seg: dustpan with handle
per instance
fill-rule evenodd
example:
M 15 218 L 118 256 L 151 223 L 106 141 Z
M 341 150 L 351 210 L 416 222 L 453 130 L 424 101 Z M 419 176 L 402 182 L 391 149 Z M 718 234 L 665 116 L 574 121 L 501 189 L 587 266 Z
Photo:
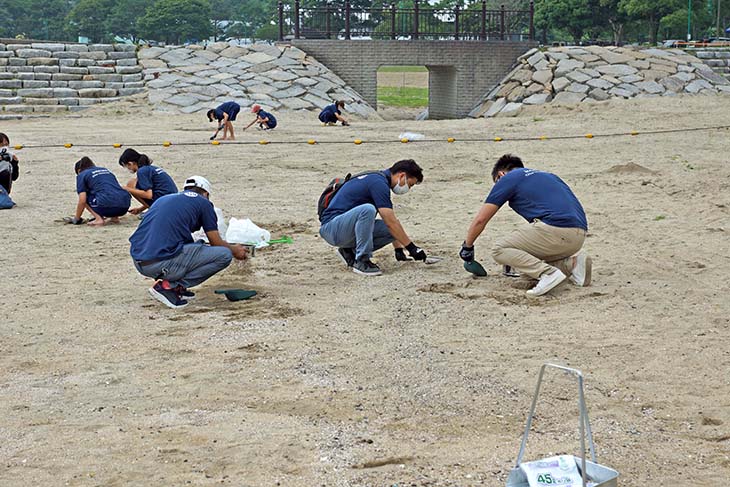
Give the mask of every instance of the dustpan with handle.
M 610 468 L 597 463 L 594 444 L 584 395 L 584 380 L 582 372 L 576 369 L 548 363 L 544 363 L 540 370 L 536 388 L 527 420 L 526 426 L 516 464 L 508 476 L 506 487 L 529 487 L 529 481 L 524 471 L 520 468 L 525 450 L 545 371 L 549 367 L 564 371 L 577 379 L 578 387 L 579 427 L 581 450 L 580 458 L 573 457 L 579 469 L 582 479 L 582 487 L 617 487 L 618 472 Z M 586 437 L 591 455 L 591 460 L 586 460 Z

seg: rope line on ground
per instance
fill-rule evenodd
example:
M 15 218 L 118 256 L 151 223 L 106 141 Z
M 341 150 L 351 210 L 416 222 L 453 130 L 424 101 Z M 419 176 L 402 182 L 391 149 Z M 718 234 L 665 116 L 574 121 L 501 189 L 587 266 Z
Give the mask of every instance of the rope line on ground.
M 180 142 L 164 141 L 160 143 L 151 143 L 147 142 L 128 144 L 115 143 L 111 144 L 78 144 L 68 143 L 62 144 L 14 145 L 15 150 L 31 149 L 64 148 L 118 148 L 135 146 L 136 147 L 145 147 L 200 146 L 210 145 L 214 146 L 225 145 L 296 145 L 301 144 L 316 145 L 349 144 L 361 145 L 366 144 L 417 143 L 494 142 L 516 142 L 605 138 L 631 136 L 650 135 L 730 129 L 730 125 L 720 125 L 718 126 L 679 128 L 597 134 L 589 133 L 578 135 L 548 136 L 544 135 L 533 137 L 501 137 L 497 136 L 490 138 L 461 138 L 449 137 L 445 139 L 430 139 L 410 140 L 406 138 L 381 140 L 376 139 L 372 140 L 357 139 L 349 140 L 319 141 L 314 139 L 290 141 L 272 141 L 268 140 L 248 141 L 228 141 L 223 144 L 216 140 L 208 142 Z

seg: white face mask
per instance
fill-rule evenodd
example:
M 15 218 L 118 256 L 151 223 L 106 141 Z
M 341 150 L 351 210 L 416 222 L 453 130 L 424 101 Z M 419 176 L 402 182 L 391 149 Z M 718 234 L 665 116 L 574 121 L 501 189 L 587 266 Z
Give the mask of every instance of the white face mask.
M 399 182 L 396 186 L 392 188 L 393 193 L 397 195 L 403 195 L 409 192 L 410 187 L 409 187 L 407 182 L 407 178 L 405 178 L 404 183 L 402 186 Z

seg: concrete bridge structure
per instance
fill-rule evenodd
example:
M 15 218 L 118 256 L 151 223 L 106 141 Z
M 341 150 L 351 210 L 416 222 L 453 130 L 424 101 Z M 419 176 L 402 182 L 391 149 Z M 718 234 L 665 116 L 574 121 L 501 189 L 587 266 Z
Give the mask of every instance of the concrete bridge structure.
M 519 56 L 538 44 L 534 41 L 504 41 L 414 40 L 410 41 L 396 40 L 335 40 L 293 39 L 288 42 L 304 51 L 329 68 L 360 94 L 373 107 L 377 107 L 377 71 L 380 66 L 405 65 L 425 66 L 429 73 L 429 118 L 434 119 L 460 118 L 466 116 L 483 97 L 507 75 Z

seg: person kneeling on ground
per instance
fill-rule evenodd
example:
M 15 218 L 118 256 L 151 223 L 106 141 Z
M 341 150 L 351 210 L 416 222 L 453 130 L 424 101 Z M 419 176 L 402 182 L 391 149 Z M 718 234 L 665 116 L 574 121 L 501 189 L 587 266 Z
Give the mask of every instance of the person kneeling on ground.
M 492 256 L 497 263 L 508 266 L 538 281 L 534 287 L 526 292 L 528 296 L 540 296 L 546 294 L 569 276 L 571 281 L 578 286 L 589 286 L 591 279 L 592 260 L 581 250 L 587 233 L 587 220 L 582 206 L 570 188 L 556 174 L 525 168 L 520 158 L 506 153 L 499 159 L 492 170 L 492 178 L 495 184 L 482 207 L 470 225 L 459 256 L 466 262 L 474 261 L 474 243 L 491 219 L 504 203 L 508 202 L 511 208 L 529 222 L 510 235 L 496 242 L 492 250 Z
M 222 104 L 215 109 L 211 109 L 206 113 L 209 122 L 218 121 L 218 126 L 216 131 L 213 136 L 210 137 L 210 140 L 214 140 L 222 129 L 223 131 L 223 135 L 222 140 L 227 140 L 227 134 L 230 134 L 230 140 L 235 140 L 234 130 L 232 122 L 236 120 L 237 115 L 240 111 L 240 104 L 230 101 Z
M 259 128 L 263 130 L 267 130 L 274 129 L 277 125 L 277 121 L 273 114 L 270 113 L 263 110 L 260 105 L 253 105 L 251 112 L 256 114 L 256 118 L 249 124 L 243 130 L 247 129 L 256 123 L 259 123 Z
M 327 106 L 320 112 L 319 116 L 319 120 L 323 123 L 329 125 L 335 125 L 339 120 L 344 127 L 350 125 L 348 121 L 341 115 L 341 111 L 345 106 L 345 102 L 341 100 L 333 104 Z
M 404 247 L 414 260 L 426 261 L 426 252 L 414 244 L 406 233 L 394 212 L 390 194 L 391 190 L 398 195 L 406 194 L 410 188 L 423 181 L 422 170 L 414 160 L 401 160 L 385 171 L 375 171 L 354 176 L 343 184 L 335 194 L 322 214 L 320 234 L 327 243 L 338 248 L 338 254 L 345 264 L 358 274 L 366 276 L 376 276 L 382 274 L 381 270 L 371 259 L 373 251 L 393 242 L 397 260 L 409 260 L 404 254 Z M 382 219 L 376 219 L 376 214 L 380 214 Z
M 85 156 L 75 163 L 75 172 L 77 176 L 77 184 L 78 202 L 75 214 L 71 221 L 74 225 L 83 223 L 82 215 L 85 208 L 91 213 L 94 219 L 87 224 L 95 226 L 105 225 L 107 219 L 114 224 L 119 222 L 119 216 L 125 215 L 128 211 L 131 203 L 131 196 L 125 189 L 121 187 L 116 177 L 108 169 L 96 166 L 91 159 Z
M 10 199 L 9 195 L 12 189 L 12 183 L 18 179 L 19 175 L 18 159 L 16 155 L 11 152 L 8 148 L 10 142 L 8 137 L 5 133 L 0 133 L 0 208 L 7 209 L 12 208 L 16 204 Z
M 161 197 L 170 194 L 178 193 L 177 187 L 172 179 L 163 169 L 153 165 L 147 155 L 138 153 L 135 149 L 129 148 L 122 153 L 119 159 L 120 166 L 124 167 L 137 176 L 130 180 L 124 189 L 128 191 L 142 206 L 130 209 L 129 213 L 137 215 L 141 213 Z
M 129 239 L 131 244 L 130 253 L 136 268 L 142 275 L 157 280 L 149 292 L 152 297 L 171 308 L 182 308 L 196 295 L 188 289 L 198 285 L 230 265 L 232 258 L 245 261 L 249 254 L 244 246 L 230 245 L 222 239 L 218 231 L 218 224 L 213 204 L 209 200 L 212 185 L 202 176 L 192 176 L 185 181 L 183 192 L 163 196 L 152 205 L 137 229 Z M 193 241 L 192 233 L 202 227 L 211 245 Z

